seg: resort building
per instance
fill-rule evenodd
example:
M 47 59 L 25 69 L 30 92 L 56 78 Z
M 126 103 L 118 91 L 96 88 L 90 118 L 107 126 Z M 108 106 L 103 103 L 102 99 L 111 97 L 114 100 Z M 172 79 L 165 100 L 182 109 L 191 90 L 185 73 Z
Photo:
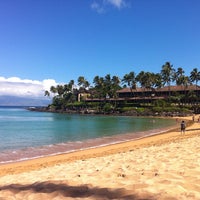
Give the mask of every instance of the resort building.
M 139 88 L 134 89 L 128 88 L 123 88 L 117 91 L 117 98 L 106 98 L 106 101 L 126 101 L 139 103 L 140 102 L 151 102 L 155 100 L 163 99 L 167 99 L 170 97 L 183 97 L 182 99 L 187 99 L 187 103 L 189 103 L 192 101 L 199 102 L 200 96 L 200 86 L 193 85 L 185 86 L 179 85 L 181 86 L 168 86 L 160 88 L 155 89 Z M 105 97 L 104 99 L 100 99 L 88 97 L 84 101 L 91 102 L 98 102 L 104 100 L 105 102 Z M 186 97 L 188 98 L 184 98 L 184 97 Z M 185 100 L 184 101 L 186 104 Z
M 167 86 L 162 88 L 152 89 L 140 88 L 132 89 L 128 88 L 124 88 L 118 91 L 118 97 L 126 99 L 126 98 L 133 99 L 165 99 L 171 96 L 180 95 L 187 95 L 192 94 L 200 97 L 200 86 L 192 85 L 186 86 L 188 87 L 183 86 L 179 85 L 181 86 Z

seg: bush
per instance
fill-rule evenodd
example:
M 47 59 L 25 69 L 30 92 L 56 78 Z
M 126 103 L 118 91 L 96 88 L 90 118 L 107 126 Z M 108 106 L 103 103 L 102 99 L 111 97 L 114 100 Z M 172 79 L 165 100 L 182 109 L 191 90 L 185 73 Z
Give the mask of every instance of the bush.
M 132 107 L 124 107 L 120 109 L 122 113 L 123 112 L 126 112 L 131 111 L 136 109 Z
M 112 110 L 113 112 L 113 108 L 112 104 L 108 103 L 106 103 L 103 107 L 103 111 L 106 113 L 111 113 Z
M 153 104 L 155 105 L 153 106 L 160 107 L 164 107 L 166 104 L 167 103 L 163 100 L 156 100 Z

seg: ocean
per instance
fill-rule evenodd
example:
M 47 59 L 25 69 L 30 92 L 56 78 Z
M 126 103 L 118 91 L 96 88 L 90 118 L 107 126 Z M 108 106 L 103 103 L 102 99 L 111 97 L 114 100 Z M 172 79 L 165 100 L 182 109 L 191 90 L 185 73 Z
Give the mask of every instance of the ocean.
M 168 119 L 137 117 L 115 116 L 80 115 L 76 114 L 64 114 L 44 112 L 36 112 L 30 111 L 22 107 L 0 107 L 0 164 L 13 162 L 47 156 L 76 151 L 82 149 L 93 148 L 135 139 L 153 134 L 157 134 L 167 129 L 173 128 L 176 124 L 175 120 Z

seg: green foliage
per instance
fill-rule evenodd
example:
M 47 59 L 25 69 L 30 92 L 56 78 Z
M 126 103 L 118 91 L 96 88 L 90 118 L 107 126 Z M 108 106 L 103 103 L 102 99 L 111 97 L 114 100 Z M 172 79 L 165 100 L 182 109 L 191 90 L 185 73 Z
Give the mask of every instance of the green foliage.
M 92 109 L 102 113 L 109 113 L 114 111 L 127 112 L 147 113 L 156 112 L 188 112 L 188 108 L 195 111 L 200 110 L 193 107 L 187 107 L 186 104 L 199 105 L 200 97 L 196 92 L 196 90 L 189 92 L 185 90 L 180 94 L 180 92 L 172 92 L 170 89 L 171 83 L 176 83 L 177 85 L 181 85 L 186 89 L 189 84 L 195 83 L 197 89 L 197 84 L 200 79 L 200 72 L 196 67 L 191 71 L 190 76 L 184 76 L 184 70 L 180 67 L 176 70 L 170 62 L 166 62 L 162 67 L 160 73 L 154 73 L 142 71 L 137 75 L 132 71 L 129 73 L 124 75 L 122 79 L 117 76 L 112 76 L 108 74 L 104 77 L 95 76 L 93 80 L 93 85 L 91 88 L 89 83 L 82 75 L 78 79 L 78 88 L 74 86 L 76 85 L 72 79 L 68 84 L 53 86 L 51 86 L 50 91 L 45 91 L 45 96 L 54 95 L 50 109 L 61 110 L 71 109 L 79 111 L 86 109 Z M 142 97 L 139 97 L 137 102 L 131 99 L 118 102 L 117 90 L 121 89 L 121 83 L 128 85 L 131 91 L 131 96 L 135 98 L 134 90 L 137 86 L 142 88 L 144 92 Z M 158 88 L 167 85 L 169 90 L 166 92 L 164 100 L 158 100 L 154 101 L 154 92 L 156 88 Z M 87 102 L 88 96 L 96 102 Z M 81 102 L 77 102 L 80 98 Z M 179 107 L 183 105 L 186 107 Z
M 159 114 L 166 113 L 190 113 L 192 112 L 188 109 L 184 107 L 172 106 L 170 107 L 153 107 L 152 110 L 154 113 L 161 113 Z
M 153 102 L 153 105 L 156 107 L 161 107 L 162 108 L 166 106 L 166 101 L 164 100 L 159 99 L 161 100 L 157 100 Z
M 135 110 L 135 108 L 131 107 L 124 107 L 120 109 L 122 112 L 126 112 Z
M 111 103 L 106 103 L 103 107 L 103 111 L 106 113 L 111 113 L 113 111 L 113 107 Z
M 64 99 L 56 96 L 56 97 L 53 98 L 52 106 L 53 105 L 56 111 L 57 110 L 63 109 L 64 103 Z
M 144 111 L 149 111 L 149 109 L 143 107 L 139 107 L 138 109 L 137 107 L 137 113 L 140 114 L 146 112 Z

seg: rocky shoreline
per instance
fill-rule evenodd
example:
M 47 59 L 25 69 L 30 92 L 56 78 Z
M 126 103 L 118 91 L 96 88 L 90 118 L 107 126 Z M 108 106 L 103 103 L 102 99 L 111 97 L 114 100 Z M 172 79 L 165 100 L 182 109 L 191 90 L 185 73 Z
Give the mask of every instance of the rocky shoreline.
M 163 112 L 161 113 L 149 111 L 139 112 L 141 113 L 134 111 L 128 111 L 124 112 L 114 111 L 107 113 L 109 112 L 99 112 L 95 110 L 89 109 L 67 109 L 63 110 L 63 109 L 58 110 L 52 109 L 49 107 L 29 107 L 26 109 L 30 111 L 44 112 L 61 113 L 70 114 L 74 114 L 93 115 L 104 115 L 123 116 L 145 116 L 150 117 L 148 116 L 157 117 L 182 117 L 191 116 L 194 114 L 191 112 Z

